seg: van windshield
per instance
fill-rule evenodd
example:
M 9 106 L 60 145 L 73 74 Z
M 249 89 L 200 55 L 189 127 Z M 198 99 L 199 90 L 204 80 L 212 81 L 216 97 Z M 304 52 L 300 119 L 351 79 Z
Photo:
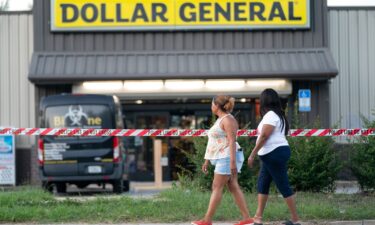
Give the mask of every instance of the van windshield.
M 114 126 L 111 112 L 109 106 L 105 105 L 95 105 L 75 104 L 67 105 L 51 106 L 46 108 L 44 124 L 47 128 L 82 128 L 87 129 L 91 128 L 96 129 L 106 128 L 110 129 Z M 94 137 L 96 136 L 87 137 L 45 136 L 45 141 L 53 143 L 57 141 L 61 143 L 69 143 L 65 146 L 68 151 L 76 150 L 88 150 L 108 148 L 112 147 L 112 142 L 110 141 L 110 137 Z
M 47 107 L 45 114 L 45 126 L 49 128 L 93 128 L 97 129 L 104 128 L 113 128 L 111 114 L 108 106 L 102 105 L 83 105 L 73 104 L 71 105 L 67 105 Z

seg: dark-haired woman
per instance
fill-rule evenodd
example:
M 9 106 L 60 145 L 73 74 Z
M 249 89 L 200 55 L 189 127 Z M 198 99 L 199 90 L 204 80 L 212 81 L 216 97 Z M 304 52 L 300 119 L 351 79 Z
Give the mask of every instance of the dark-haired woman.
M 248 159 L 249 166 L 252 167 L 256 155 L 258 155 L 262 163 L 257 183 L 258 195 L 258 207 L 254 219 L 254 225 L 262 224 L 262 217 L 268 198 L 271 181 L 274 181 L 279 191 L 283 196 L 291 214 L 291 220 L 285 222 L 282 224 L 291 225 L 299 225 L 299 218 L 297 213 L 294 194 L 289 184 L 287 172 L 287 163 L 290 157 L 291 153 L 286 137 L 289 130 L 289 125 L 284 112 L 282 108 L 280 99 L 276 91 L 272 89 L 266 89 L 261 93 L 260 100 L 260 108 L 262 119 L 258 127 L 258 137 L 256 143 L 256 145 Z
M 221 200 L 224 187 L 227 186 L 229 190 L 232 194 L 238 207 L 239 207 L 243 218 L 244 219 L 235 224 L 240 225 L 253 224 L 253 220 L 250 218 L 246 202 L 244 196 L 238 183 L 238 177 L 237 175 L 241 170 L 244 160 L 244 156 L 242 150 L 236 141 L 238 126 L 236 119 L 231 114 L 235 103 L 235 99 L 229 96 L 223 95 L 218 95 L 213 100 L 211 106 L 212 113 L 214 113 L 218 118 L 214 124 L 210 129 L 208 133 L 208 141 L 205 156 L 205 162 L 202 167 L 202 170 L 206 175 L 209 163 L 215 165 L 214 176 L 212 187 L 212 193 L 207 212 L 203 220 L 191 222 L 194 225 L 212 225 L 212 218 Z

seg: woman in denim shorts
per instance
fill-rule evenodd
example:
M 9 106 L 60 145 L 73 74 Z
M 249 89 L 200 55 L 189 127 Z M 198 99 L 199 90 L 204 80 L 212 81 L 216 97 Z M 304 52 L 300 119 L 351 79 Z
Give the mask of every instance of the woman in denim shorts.
M 235 200 L 241 212 L 243 219 L 237 223 L 238 225 L 251 224 L 254 222 L 250 217 L 243 193 L 238 183 L 238 179 L 237 174 L 240 173 L 244 160 L 244 156 L 241 148 L 236 141 L 238 126 L 236 119 L 230 114 L 233 110 L 235 100 L 231 96 L 219 95 L 212 100 L 211 110 L 218 118 L 214 124 L 210 129 L 208 133 L 208 141 L 205 156 L 205 162 L 202 167 L 202 171 L 207 175 L 207 169 L 210 163 L 215 166 L 214 175 L 214 179 L 212 185 L 212 193 L 207 212 L 203 220 L 191 222 L 194 225 L 212 225 L 212 218 L 218 205 L 222 197 L 222 192 L 225 186 L 227 185 Z

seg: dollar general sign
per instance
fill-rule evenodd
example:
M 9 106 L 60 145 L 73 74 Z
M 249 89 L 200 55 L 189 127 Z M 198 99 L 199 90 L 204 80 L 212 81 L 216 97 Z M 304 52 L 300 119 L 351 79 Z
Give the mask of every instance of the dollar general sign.
M 51 27 L 52 31 L 101 31 L 106 30 L 110 31 L 121 30 L 175 30 L 220 29 L 278 29 L 289 28 L 296 29 L 301 28 L 305 29 L 310 27 L 310 0 L 51 0 Z

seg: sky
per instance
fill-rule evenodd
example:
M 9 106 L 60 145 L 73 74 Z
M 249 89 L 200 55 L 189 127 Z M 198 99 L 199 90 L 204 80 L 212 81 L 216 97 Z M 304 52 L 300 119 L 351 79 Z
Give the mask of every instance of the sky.
M 375 6 L 375 0 L 328 0 L 328 5 L 331 6 Z M 10 0 L 9 3 L 9 10 L 15 11 L 16 10 L 29 10 L 30 5 L 32 4 L 33 0 Z M 0 0 L 0 2 L 6 1 L 4 0 Z
M 17 11 L 28 10 L 30 9 L 30 5 L 32 5 L 33 0 L 9 0 L 9 10 L 13 11 Z M 5 0 L 0 0 L 0 2 L 5 2 Z
M 328 0 L 328 5 L 331 6 L 375 6 L 375 0 Z

